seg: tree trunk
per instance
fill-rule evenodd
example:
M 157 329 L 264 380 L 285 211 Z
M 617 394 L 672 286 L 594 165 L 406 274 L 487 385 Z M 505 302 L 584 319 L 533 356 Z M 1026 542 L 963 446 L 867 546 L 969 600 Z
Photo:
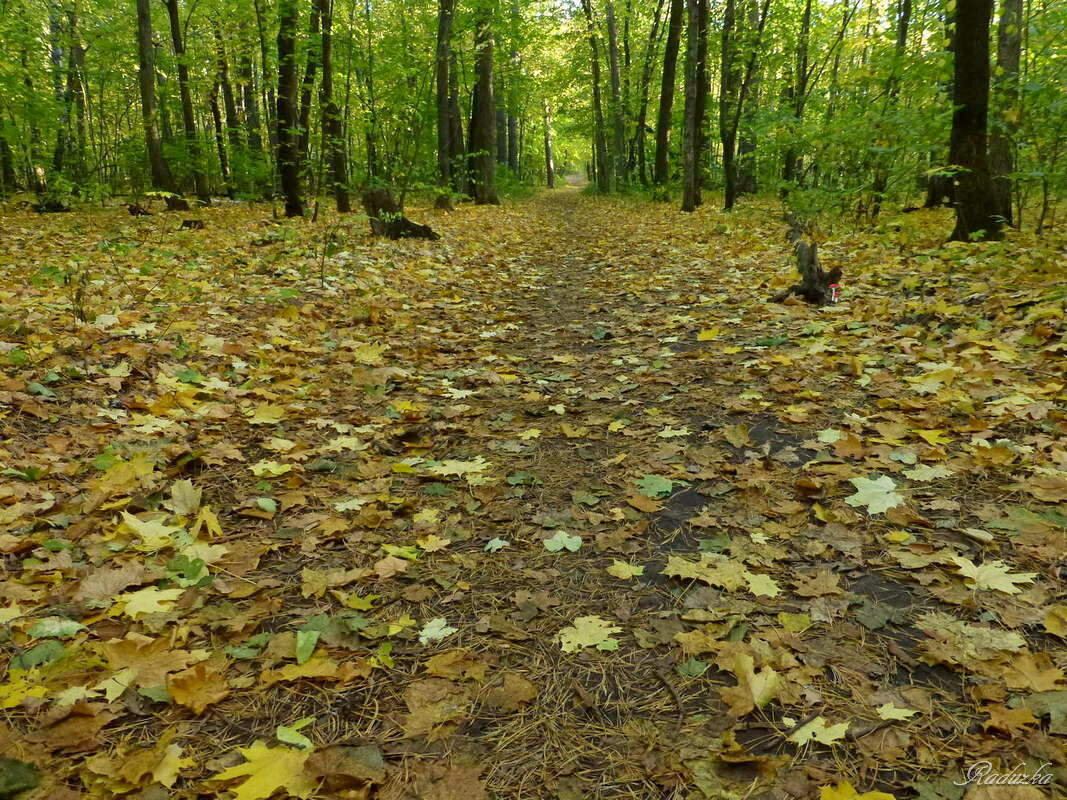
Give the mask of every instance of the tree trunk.
M 451 184 L 454 191 L 459 192 L 464 190 L 467 185 L 467 172 L 465 155 L 463 122 L 459 104 L 459 72 L 456 53 L 453 49 L 450 53 L 448 98 L 449 152 L 451 175 Z
M 900 72 L 905 58 L 911 11 L 911 0 L 900 0 L 898 8 L 897 31 L 894 58 L 886 84 L 886 110 L 896 105 L 900 89 Z M 878 159 L 872 189 L 872 203 L 871 214 L 872 218 L 877 217 L 885 199 L 888 186 L 889 169 L 884 155 Z
M 613 2 L 608 0 L 606 4 L 606 19 L 608 36 L 609 78 L 611 97 L 612 123 L 612 165 L 617 182 L 625 186 L 629 181 L 625 145 L 625 110 L 622 103 L 618 37 Z
M 640 182 L 644 185 L 648 184 L 646 145 L 646 131 L 651 79 L 655 55 L 662 19 L 662 10 L 666 0 L 657 0 L 644 59 L 639 90 L 638 110 L 634 135 L 630 148 L 631 158 L 631 169 L 636 166 Z
M 756 163 L 757 144 L 753 129 L 755 111 L 745 110 L 742 129 L 738 132 L 737 154 L 737 194 L 756 194 L 758 190 Z M 758 26 L 758 5 L 753 1 L 748 7 L 748 25 L 751 30 L 756 30 Z M 752 80 L 751 94 L 753 98 L 752 106 L 759 106 L 759 75 L 757 71 Z
M 997 78 L 995 96 L 998 114 L 989 143 L 989 157 L 997 212 L 1009 225 L 1013 225 L 1013 180 L 1010 176 L 1015 170 L 1015 140 L 1020 120 L 1020 70 L 1023 17 L 1021 0 L 1002 0 L 998 31 L 996 66 Z
M 313 2 L 309 23 L 309 44 L 307 48 L 306 63 L 301 89 L 299 119 L 299 142 L 298 146 L 301 160 L 305 166 L 309 159 L 311 101 L 320 55 L 320 17 L 318 4 Z
M 143 126 L 153 186 L 175 196 L 167 198 L 168 209 L 176 210 L 187 208 L 187 203 L 177 196 L 176 186 L 163 153 L 157 125 L 157 116 L 154 49 L 152 35 L 150 0 L 137 0 L 139 73 L 138 79 L 141 101 Z
M 441 237 L 428 226 L 415 223 L 404 216 L 403 209 L 393 196 L 388 188 L 379 187 L 366 190 L 361 197 L 366 216 L 369 218 L 372 235 L 385 237 L 391 239 L 417 238 L 437 241 Z
M 226 137 L 230 147 L 229 162 L 231 170 L 231 177 L 240 185 L 244 184 L 240 155 L 242 148 L 238 115 L 233 89 L 230 81 L 228 64 L 224 48 L 221 31 L 215 26 L 214 31 L 216 43 L 217 62 L 216 85 L 221 89 L 223 100 L 223 109 L 225 113 L 225 123 Z
M 736 0 L 726 0 L 722 28 L 719 124 L 725 187 L 725 209 L 732 209 L 737 191 L 737 184 L 735 157 L 736 131 L 730 123 L 734 115 L 739 74 L 735 40 L 736 12 Z
M 498 164 L 503 165 L 507 165 L 508 145 L 508 134 L 507 115 L 505 110 L 497 106 L 495 114 L 496 154 L 496 159 Z M 503 97 L 503 92 L 501 91 L 494 92 L 494 97 Z
M 189 70 L 182 36 L 178 0 L 165 0 L 169 18 L 172 43 L 176 59 L 183 124 L 189 158 L 191 162 L 195 193 L 202 203 L 210 203 L 210 196 L 203 167 L 189 84 Z
M 298 79 L 296 60 L 296 33 L 299 17 L 297 0 L 278 0 L 279 28 L 277 39 L 278 61 L 277 120 L 278 153 L 277 158 L 282 190 L 285 200 L 285 216 L 290 217 L 303 216 L 303 204 L 301 184 L 301 161 L 299 145 L 299 124 L 297 106 Z
M 216 80 L 209 98 L 209 103 L 214 127 L 216 147 L 219 159 L 221 175 L 224 183 L 228 186 L 230 178 L 229 167 L 225 144 L 225 134 L 218 100 L 220 88 L 220 83 Z
M 452 180 L 451 155 L 452 150 L 451 143 L 452 127 L 450 115 L 450 76 L 451 32 L 455 7 L 455 0 L 439 0 L 438 22 L 435 59 L 437 135 L 437 159 L 439 180 L 442 187 L 450 186 Z
M 667 40 L 665 46 L 660 97 L 657 119 L 656 142 L 653 182 L 658 186 L 666 185 L 669 177 L 669 139 L 676 80 L 676 72 L 685 0 L 670 0 L 670 5 Z
M 547 188 L 551 189 L 555 188 L 555 172 L 551 131 L 551 118 L 547 101 L 542 99 L 542 111 L 544 130 L 544 143 L 545 159 L 546 181 Z
M 238 61 L 238 76 L 240 83 L 245 112 L 245 126 L 248 143 L 248 149 L 253 157 L 258 159 L 262 151 L 261 121 L 258 104 L 252 62 L 247 54 L 241 54 Z
M 509 168 L 515 176 L 519 176 L 521 143 L 519 117 L 509 113 L 507 117 L 508 144 L 507 151 L 507 163 Z
M 770 9 L 770 0 L 763 0 L 753 34 L 747 61 L 742 71 L 736 39 L 736 0 L 727 0 L 723 23 L 722 66 L 720 106 L 720 135 L 722 143 L 725 184 L 724 210 L 732 210 L 738 195 L 738 173 L 736 161 L 736 150 L 737 136 L 746 101 L 752 82 Z
M 812 6 L 811 0 L 806 0 L 802 16 L 795 57 L 794 82 L 786 92 L 792 108 L 794 132 L 799 130 L 802 125 L 808 90 L 808 55 Z M 784 182 L 791 183 L 796 181 L 799 162 L 796 146 L 791 144 L 785 152 L 782 176 Z
M 995 200 L 987 153 L 987 129 L 990 82 L 989 37 L 993 0 L 957 0 L 956 7 L 954 78 L 954 110 L 950 143 L 949 163 L 961 169 L 957 174 L 956 224 L 951 236 L 952 241 L 969 241 L 973 238 L 996 239 L 1000 237 L 999 209 Z
M 477 204 L 499 204 L 496 189 L 495 158 L 496 132 L 496 113 L 493 86 L 493 41 L 491 27 L 491 11 L 486 9 L 480 12 L 475 24 L 475 74 L 476 78 L 474 106 L 470 126 L 471 178 L 472 182 L 471 193 Z
M 603 192 L 615 191 L 614 174 L 609 165 L 601 91 L 599 48 L 592 8 L 590 0 L 582 0 L 582 5 L 587 21 L 588 38 L 591 50 L 591 62 L 593 98 L 595 171 L 598 189 Z
M 683 181 L 681 211 L 692 212 L 702 204 L 700 166 L 702 147 L 706 83 L 707 0 L 686 0 L 687 16 L 687 40 L 685 74 L 685 102 L 682 147 Z
M 328 166 L 329 184 L 334 196 L 338 213 L 347 213 L 351 211 L 351 203 L 348 190 L 348 169 L 346 153 L 342 136 L 342 126 L 339 109 L 333 98 L 332 33 L 333 0 L 315 0 L 321 20 L 321 47 L 322 73 L 319 94 L 322 122 L 322 152 Z

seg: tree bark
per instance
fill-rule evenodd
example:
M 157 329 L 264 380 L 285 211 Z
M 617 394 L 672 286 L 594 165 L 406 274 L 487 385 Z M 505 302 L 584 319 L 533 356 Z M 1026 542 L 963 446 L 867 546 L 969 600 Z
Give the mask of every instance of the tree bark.
M 189 71 L 182 34 L 178 0 L 165 0 L 169 18 L 171 36 L 177 67 L 183 125 L 194 184 L 194 190 L 199 200 L 204 203 L 210 203 L 210 196 L 203 167 L 189 83 Z
M 644 59 L 639 90 L 638 109 L 634 135 L 630 148 L 630 158 L 629 165 L 631 170 L 636 167 L 639 179 L 642 185 L 648 185 L 646 142 L 646 133 L 651 79 L 656 49 L 662 22 L 662 10 L 666 0 L 657 0 Z
M 896 105 L 900 89 L 900 71 L 904 62 L 911 12 L 911 0 L 899 0 L 894 60 L 886 81 L 886 110 Z M 872 218 L 877 217 L 885 199 L 888 186 L 889 168 L 884 155 L 878 159 L 872 189 L 872 203 L 871 214 Z
M 794 83 L 787 88 L 787 96 L 792 108 L 794 132 L 801 127 L 807 99 L 809 74 L 808 68 L 810 31 L 812 7 L 812 0 L 806 0 L 802 16 L 795 57 L 794 74 Z M 784 182 L 791 183 L 796 180 L 799 158 L 795 145 L 790 145 L 785 152 L 782 176 Z
M 702 204 L 700 165 L 702 147 L 706 84 L 707 0 L 687 0 L 687 37 L 685 83 L 685 101 L 682 152 L 683 178 L 681 211 L 692 212 Z
M 342 126 L 339 109 L 333 98 L 332 22 L 333 14 L 333 0 L 315 0 L 321 20 L 321 48 L 322 74 L 319 92 L 322 122 L 322 150 L 328 166 L 329 185 L 334 195 L 336 208 L 339 213 L 351 212 L 351 203 L 348 188 L 348 169 L 346 153 L 342 136 Z
M 682 25 L 685 0 L 670 0 L 668 31 L 665 47 L 660 96 L 657 120 L 653 183 L 658 186 L 666 185 L 669 177 L 669 143 L 676 78 L 676 72 Z
M 252 62 L 247 54 L 241 54 L 238 61 L 238 76 L 240 83 L 245 112 L 245 126 L 248 143 L 248 149 L 253 157 L 258 159 L 262 151 L 261 121 L 253 70 Z
M 495 157 L 496 135 L 496 113 L 493 86 L 493 41 L 491 27 L 491 10 L 482 9 L 475 23 L 475 74 L 476 78 L 474 106 L 470 125 L 471 179 L 471 193 L 477 204 L 498 204 L 499 200 L 496 191 L 496 161 Z
M 299 125 L 297 103 L 298 78 L 296 60 L 296 31 L 299 19 L 297 0 L 278 0 L 279 28 L 277 39 L 278 61 L 277 122 L 278 153 L 277 158 L 282 190 L 285 200 L 285 216 L 290 217 L 303 216 L 303 205 L 301 181 L 301 161 L 299 145 Z
M 609 80 L 611 99 L 612 121 L 612 167 L 618 183 L 624 185 L 629 182 L 625 145 L 625 110 L 623 106 L 621 91 L 621 77 L 619 61 L 619 48 L 613 1 L 607 0 L 606 7 L 606 20 L 608 36 Z
M 451 175 L 451 184 L 454 191 L 459 192 L 464 190 L 467 185 L 466 175 L 467 171 L 465 154 L 463 120 L 459 104 L 459 71 L 454 48 L 450 53 L 448 97 L 449 151 Z
M 209 103 L 214 127 L 216 147 L 219 159 L 221 175 L 224 183 L 228 186 L 230 178 L 229 165 L 226 151 L 224 126 L 218 100 L 220 89 L 220 83 L 216 79 L 209 97 Z
M 551 117 L 547 100 L 542 99 L 542 112 L 544 131 L 544 143 L 545 159 L 546 181 L 547 188 L 551 189 L 555 188 L 555 171 L 551 131 Z
M 141 102 L 143 126 L 153 186 L 175 196 L 167 198 L 168 209 L 176 210 L 187 208 L 187 203 L 177 196 L 177 188 L 163 153 L 157 123 L 158 114 L 155 75 L 155 54 L 153 45 L 150 0 L 137 0 L 138 40 L 139 71 L 138 78 Z
M 732 210 L 738 195 L 738 174 L 736 160 L 737 135 L 754 74 L 760 50 L 762 37 L 770 11 L 770 0 L 763 0 L 751 44 L 747 62 L 742 71 L 736 39 L 736 0 L 727 0 L 723 23 L 722 66 L 720 101 L 720 133 L 725 184 L 724 210 Z
M 954 241 L 969 241 L 973 238 L 1000 239 L 999 211 L 995 199 L 987 152 L 987 131 L 990 84 L 989 37 L 993 0 L 957 0 L 956 9 L 954 76 L 954 110 L 950 143 L 950 163 L 960 169 L 956 177 L 956 224 L 950 238 Z
M 306 55 L 306 64 L 301 87 L 299 119 L 299 150 L 301 159 L 305 166 L 309 159 L 310 133 L 310 119 L 313 90 L 320 57 L 320 15 L 317 3 L 313 3 L 309 23 L 309 44 Z
M 609 164 L 601 90 L 599 46 L 596 31 L 591 0 L 582 0 L 582 5 L 587 21 L 588 40 L 590 45 L 593 98 L 595 171 L 598 189 L 603 192 L 615 191 L 614 174 Z
M 439 0 L 438 20 L 435 59 L 438 178 L 441 186 L 446 187 L 452 183 L 451 144 L 452 127 L 450 115 L 450 80 L 451 32 L 455 7 L 455 0 Z
M 998 113 L 989 145 L 989 159 L 997 211 L 1009 226 L 1014 224 L 1013 207 L 1013 180 L 1010 176 L 1015 170 L 1015 139 L 1020 121 L 1020 70 L 1023 17 L 1021 0 L 1002 0 L 998 29 L 996 68 L 996 88 L 994 96 Z

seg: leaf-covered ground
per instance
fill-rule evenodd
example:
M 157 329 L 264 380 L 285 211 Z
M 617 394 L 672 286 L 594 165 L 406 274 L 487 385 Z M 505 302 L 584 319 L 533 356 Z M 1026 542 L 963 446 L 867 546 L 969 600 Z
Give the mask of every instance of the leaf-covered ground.
M 24 798 L 171 797 L 476 798 L 870 798 L 1028 800 L 1065 794 L 1067 720 L 1067 403 L 1062 240 L 940 247 L 949 220 L 938 211 L 891 218 L 875 233 L 826 232 L 822 260 L 845 269 L 843 302 L 823 309 L 764 301 L 794 278 L 778 210 L 764 202 L 731 215 L 601 199 L 566 189 L 502 207 L 416 214 L 444 234 L 437 243 L 369 241 L 361 221 L 275 222 L 264 209 L 232 205 L 204 210 L 205 231 L 177 232 L 173 217 L 131 219 L 123 209 L 46 217 L 8 215 L 0 235 L 0 469 L 0 656 L 0 797 L 25 787 Z M 996 772 L 1042 770 L 1058 787 L 959 787 L 968 766 L 983 760 Z

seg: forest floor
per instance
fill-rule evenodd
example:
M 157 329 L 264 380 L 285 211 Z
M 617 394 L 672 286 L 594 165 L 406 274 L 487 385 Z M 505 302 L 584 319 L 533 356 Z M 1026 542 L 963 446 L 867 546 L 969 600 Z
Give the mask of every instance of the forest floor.
M 888 217 L 876 231 L 826 230 L 822 261 L 844 269 L 842 302 L 823 308 L 765 300 L 795 278 L 779 210 L 758 200 L 730 214 L 592 197 L 570 188 L 496 208 L 410 213 L 442 233 L 439 243 L 370 241 L 363 220 L 275 221 L 264 206 L 223 205 L 197 212 L 206 229 L 180 232 L 172 214 L 132 220 L 124 209 L 0 219 L 0 665 L 0 798 L 25 787 L 19 798 L 266 796 L 448 800 L 559 798 L 1038 800 L 1067 794 L 1067 408 L 1064 238 L 1021 235 L 1000 244 L 941 246 L 950 218 L 940 210 Z M 1058 786 L 959 786 L 978 761 Z

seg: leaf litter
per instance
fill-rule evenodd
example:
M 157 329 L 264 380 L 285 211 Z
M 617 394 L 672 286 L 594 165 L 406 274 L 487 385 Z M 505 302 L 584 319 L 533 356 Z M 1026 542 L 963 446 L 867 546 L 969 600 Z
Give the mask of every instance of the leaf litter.
M 442 242 L 372 242 L 344 220 L 319 226 L 271 221 L 258 210 L 219 207 L 204 232 L 173 234 L 161 218 L 129 220 L 118 212 L 7 218 L 0 244 L 0 427 L 0 638 L 7 669 L 0 681 L 0 771 L 26 797 L 158 796 L 487 797 L 963 797 L 953 782 L 977 759 L 1011 766 L 1046 763 L 1063 784 L 1067 727 L 1067 615 L 1062 575 L 1067 529 L 1067 409 L 1062 240 L 940 246 L 940 212 L 911 214 L 879 232 L 845 233 L 822 248 L 847 274 L 843 302 L 823 309 L 762 301 L 792 279 L 772 207 L 757 202 L 728 216 L 556 192 L 497 209 L 469 208 L 435 218 Z

